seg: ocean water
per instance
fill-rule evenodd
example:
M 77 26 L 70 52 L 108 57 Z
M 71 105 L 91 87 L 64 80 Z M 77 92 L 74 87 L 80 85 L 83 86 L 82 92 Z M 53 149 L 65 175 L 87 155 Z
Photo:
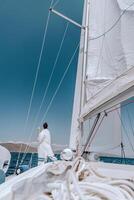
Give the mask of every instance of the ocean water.
M 24 153 L 20 153 L 20 156 L 19 155 L 19 153 L 13 152 L 11 154 L 11 160 L 9 168 L 6 174 L 8 176 L 14 174 L 15 169 L 17 164 L 18 156 L 19 156 L 19 161 L 18 163 L 20 164 L 22 160 L 23 157 L 24 159 Z M 24 160 L 23 164 L 25 165 L 29 165 L 30 163 L 31 167 L 36 167 L 37 165 L 38 160 L 38 156 L 37 153 L 32 153 L 34 154 L 28 153 L 27 153 Z
M 110 157 L 100 157 L 100 161 L 102 161 L 108 163 L 122 164 L 134 165 L 134 159 L 132 158 L 124 158 Z
M 31 168 L 36 167 L 38 163 L 38 154 L 36 153 L 28 153 L 24 155 L 24 153 L 20 153 L 20 155 L 19 157 L 19 153 L 13 152 L 11 154 L 11 160 L 9 168 L 6 174 L 6 176 L 8 176 L 14 174 L 17 163 L 18 162 L 19 165 L 22 161 L 23 158 L 24 160 L 25 161 L 21 164 L 26 165 L 30 165 Z M 59 161 L 60 158 L 60 155 L 58 154 L 55 155 Z M 18 160 L 18 156 L 19 158 L 19 162 L 16 160 Z
M 130 158 L 125 158 L 125 159 L 114 157 L 100 157 L 100 161 L 108 163 L 124 164 L 134 165 L 134 159 Z M 25 165 L 29 165 L 29 163 L 32 168 L 37 166 L 38 158 L 38 157 L 37 153 L 32 153 L 34 154 L 28 153 L 27 153 L 24 160 L 23 164 Z M 8 176 L 13 174 L 14 173 L 18 158 L 18 153 L 14 152 L 15 153 L 11 153 L 11 160 L 9 168 L 6 175 Z M 24 159 L 24 154 L 22 153 L 20 154 L 19 163 L 20 163 L 22 159 L 23 157 Z M 55 155 L 59 161 L 60 158 L 60 155 L 58 154 Z

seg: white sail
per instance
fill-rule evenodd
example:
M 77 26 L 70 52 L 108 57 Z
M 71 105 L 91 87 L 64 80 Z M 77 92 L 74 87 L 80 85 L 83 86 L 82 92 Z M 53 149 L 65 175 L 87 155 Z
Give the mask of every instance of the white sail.
M 91 144 L 86 150 L 90 151 L 91 152 L 97 152 L 101 153 L 101 152 L 105 153 L 109 150 L 111 150 L 120 146 L 121 142 L 121 131 L 122 127 L 121 126 L 121 122 L 117 112 L 117 110 L 114 111 L 109 113 L 104 119 L 97 130 L 97 131 L 94 138 L 93 139 Z M 84 146 L 87 140 L 87 136 L 88 136 L 92 127 L 94 121 L 94 117 L 91 121 L 91 119 L 85 121 L 84 124 L 82 141 Z M 117 153 L 120 154 L 120 151 Z M 119 113 L 121 112 L 119 111 L 118 111 Z
M 79 134 L 78 127 L 78 119 L 82 122 L 98 113 L 108 109 L 116 105 L 133 96 L 134 96 L 134 42 L 133 38 L 134 28 L 134 6 L 132 6 L 133 0 L 127 0 L 123 1 L 119 0 L 100 0 L 102 1 L 94 0 L 90 0 L 89 11 L 88 22 L 89 29 L 88 34 L 88 41 L 87 56 L 86 65 L 85 78 L 82 83 L 85 86 L 81 94 L 83 97 L 78 96 L 78 89 L 80 93 L 80 90 L 81 86 L 81 82 L 77 80 L 76 84 L 75 97 L 75 103 L 73 112 L 73 116 L 71 132 L 70 146 L 72 149 L 76 149 L 77 138 Z M 81 70 L 83 67 L 82 59 L 82 55 L 80 54 L 78 66 L 78 72 L 82 75 Z M 84 103 L 80 105 L 79 102 L 80 98 L 84 98 Z M 115 116 L 116 120 L 119 122 L 118 116 Z M 85 40 L 84 39 L 82 34 L 81 41 Z M 83 56 L 84 58 L 84 51 Z M 104 133 L 105 136 L 105 130 Z M 113 144 L 114 147 L 114 141 Z
M 112 0 L 107 1 L 103 0 L 101 2 L 96 0 L 97 1 L 90 1 L 89 30 L 89 39 L 95 38 L 101 35 L 103 36 L 97 39 L 89 40 L 88 45 L 88 57 L 87 61 L 86 84 L 86 97 L 84 111 L 84 114 L 87 110 L 88 114 L 91 110 L 95 109 L 103 103 L 104 103 L 108 100 L 107 96 L 110 99 L 116 96 L 122 92 L 122 89 L 125 85 L 126 87 L 124 91 L 134 85 L 133 79 L 134 75 L 134 42 L 133 38 L 134 26 L 134 11 L 132 6 L 131 11 L 127 11 L 120 17 L 123 11 L 131 5 L 133 1 L 129 1 L 128 4 L 122 3 L 122 1 Z M 112 96 L 109 94 L 108 90 L 111 90 Z M 114 26 L 115 22 L 119 19 L 118 23 Z M 98 99 L 100 96 L 100 102 L 98 105 Z M 133 69 L 127 72 L 131 68 Z M 116 81 L 116 87 L 114 86 Z M 90 109 L 88 108 L 90 103 Z M 106 32 L 106 34 L 102 35 Z M 128 83 L 128 87 L 126 86 Z M 113 26 L 111 30 L 110 29 Z

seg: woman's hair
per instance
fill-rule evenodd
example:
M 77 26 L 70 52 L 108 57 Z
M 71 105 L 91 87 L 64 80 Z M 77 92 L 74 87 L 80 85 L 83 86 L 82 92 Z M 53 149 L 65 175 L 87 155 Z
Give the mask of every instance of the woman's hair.
M 43 128 L 46 129 L 48 128 L 48 124 L 46 122 L 43 124 Z

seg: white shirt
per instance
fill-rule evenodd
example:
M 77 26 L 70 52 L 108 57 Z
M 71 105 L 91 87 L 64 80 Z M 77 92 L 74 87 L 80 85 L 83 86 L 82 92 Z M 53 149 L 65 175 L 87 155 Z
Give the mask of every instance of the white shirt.
M 38 157 L 41 158 L 47 158 L 49 156 L 54 156 L 54 154 L 51 147 L 51 138 L 50 131 L 47 129 L 42 130 L 39 134 L 38 139 L 39 144 L 38 147 Z
M 40 143 L 45 142 L 49 144 L 50 146 L 51 144 L 51 140 L 50 131 L 47 129 L 42 130 L 39 134 L 38 139 L 39 144 L 42 144 Z

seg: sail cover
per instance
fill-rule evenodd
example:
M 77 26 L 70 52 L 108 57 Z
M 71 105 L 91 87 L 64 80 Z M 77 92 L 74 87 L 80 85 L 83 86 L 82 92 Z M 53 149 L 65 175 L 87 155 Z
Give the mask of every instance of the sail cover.
M 81 50 L 84 44 L 83 42 L 84 38 L 82 33 L 81 38 L 81 46 L 80 50 L 78 68 L 76 86 L 74 104 L 72 124 L 71 130 L 70 147 L 74 147 L 76 143 L 76 140 L 78 132 L 78 119 L 83 121 L 87 116 L 91 117 L 101 111 L 109 108 L 133 96 L 134 96 L 134 41 L 133 37 L 134 31 L 134 4 L 133 0 L 100 0 L 102 1 L 94 0 L 90 0 L 88 22 L 89 20 L 89 27 L 87 43 L 87 49 L 86 70 L 85 79 L 81 81 L 80 77 L 83 66 L 82 58 L 82 54 Z M 80 105 L 80 98 L 81 100 L 80 92 L 81 84 L 83 84 L 85 88 L 84 103 Z M 84 9 L 83 20 L 85 24 L 85 11 Z M 116 97 L 116 101 L 112 102 L 111 99 L 115 99 Z M 88 2 L 89 1 L 85 1 L 85 7 Z

